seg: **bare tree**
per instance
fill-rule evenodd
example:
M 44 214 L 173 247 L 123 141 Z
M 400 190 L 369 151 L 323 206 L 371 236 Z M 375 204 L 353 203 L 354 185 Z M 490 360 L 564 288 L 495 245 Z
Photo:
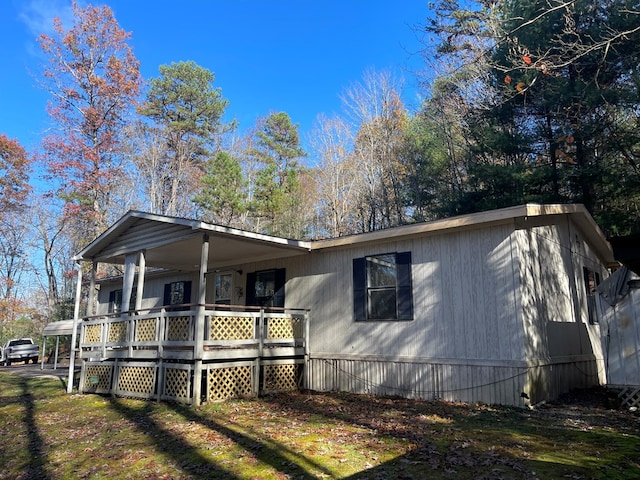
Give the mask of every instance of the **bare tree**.
M 406 170 L 401 153 L 403 147 L 404 131 L 408 117 L 406 110 L 400 98 L 402 81 L 396 78 L 388 71 L 378 72 L 369 70 L 364 73 L 363 81 L 353 85 L 345 91 L 341 98 L 357 132 L 354 143 L 354 155 L 360 172 L 359 199 L 360 231 L 369 231 L 401 224 L 406 221 L 401 192 Z
M 340 117 L 328 118 L 322 115 L 317 118 L 316 125 L 310 137 L 314 155 L 317 160 L 315 168 L 318 185 L 318 194 L 317 205 L 318 215 L 315 228 L 315 237 L 337 237 L 353 233 L 358 231 L 354 213 L 357 206 L 357 195 L 361 172 L 358 169 L 352 152 L 353 146 L 353 136 L 347 123 Z

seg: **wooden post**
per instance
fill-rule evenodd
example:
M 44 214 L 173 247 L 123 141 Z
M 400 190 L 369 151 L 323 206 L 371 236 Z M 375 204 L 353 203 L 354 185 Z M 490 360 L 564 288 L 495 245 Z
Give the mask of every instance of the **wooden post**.
M 71 344 L 69 370 L 68 375 L 67 392 L 68 394 L 72 393 L 74 380 L 75 368 L 75 359 L 77 347 L 77 328 L 79 321 L 79 314 L 81 293 L 82 273 L 80 265 L 77 265 L 77 271 L 76 290 L 74 312 L 72 337 Z
M 209 236 L 204 234 L 202 240 L 198 292 L 198 301 L 195 318 L 195 346 L 194 355 L 195 365 L 194 374 L 193 397 L 192 401 L 194 406 L 199 406 L 201 402 L 202 373 L 203 369 L 202 365 L 203 351 L 204 346 L 205 318 L 206 284 L 206 276 L 208 267 L 209 245 Z
M 95 314 L 95 293 L 97 270 L 98 262 L 94 261 L 92 265 L 89 290 L 88 294 L 88 301 L 86 311 L 86 316 L 91 316 Z
M 303 324 L 304 348 L 304 362 L 303 367 L 304 383 L 303 385 L 305 389 L 310 389 L 309 372 L 309 356 L 310 352 L 309 343 L 309 334 L 310 330 L 309 319 L 309 312 L 305 311 L 303 318 L 304 326 Z
M 58 358 L 59 354 L 59 337 L 60 336 L 56 335 L 56 342 L 54 360 L 54 370 L 57 369 Z
M 142 301 L 144 289 L 145 274 L 146 266 L 146 252 L 143 250 L 138 253 L 138 273 L 136 295 L 134 310 L 140 310 L 142 307 Z
M 133 284 L 135 273 L 136 259 L 136 255 L 132 254 L 128 254 L 125 258 L 123 285 L 122 298 L 121 313 L 129 312 L 130 308 L 130 301 L 131 295 L 133 288 Z
M 255 361 L 254 374 L 254 390 L 257 397 L 260 393 L 260 376 L 262 364 L 262 359 L 264 352 L 264 343 L 266 332 L 265 325 L 265 321 L 266 317 L 264 308 L 260 308 L 258 320 L 257 331 L 256 333 L 258 337 L 259 343 L 258 352 L 258 356 Z

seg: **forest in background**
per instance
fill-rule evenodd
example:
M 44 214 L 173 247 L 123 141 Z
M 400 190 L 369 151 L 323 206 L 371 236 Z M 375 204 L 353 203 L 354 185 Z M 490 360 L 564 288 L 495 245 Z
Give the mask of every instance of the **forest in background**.
M 319 118 L 305 148 L 297 126 L 285 111 L 258 118 L 252 130 L 240 133 L 234 122 L 223 122 L 229 103 L 215 83 L 215 73 L 188 59 L 160 66 L 158 78 L 141 79 L 138 61 L 128 43 L 131 35 L 118 25 L 109 6 L 74 6 L 74 24 L 67 28 L 56 20 L 54 35 L 40 35 L 39 43 L 47 61 L 39 81 L 51 96 L 48 112 L 55 128 L 42 138 L 38 151 L 26 151 L 18 141 L 0 133 L 0 337 L 38 334 L 46 323 L 72 317 L 74 267 L 72 256 L 130 209 L 190 218 L 288 238 L 309 239 L 336 237 L 531 202 L 584 204 L 608 237 L 640 232 L 640 12 L 637 0 L 514 0 L 497 2 L 438 0 L 430 4 L 428 16 L 419 20 L 425 70 L 433 74 L 422 82 L 425 101 L 413 112 L 402 103 L 402 81 L 387 71 L 370 70 L 341 94 L 345 115 Z M 35 172 L 47 190 L 34 189 Z

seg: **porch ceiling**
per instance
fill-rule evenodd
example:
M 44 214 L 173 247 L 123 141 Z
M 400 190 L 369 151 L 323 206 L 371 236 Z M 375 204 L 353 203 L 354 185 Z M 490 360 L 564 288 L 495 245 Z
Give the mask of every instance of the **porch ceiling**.
M 81 261 L 95 261 L 114 264 L 124 264 L 125 255 L 145 250 L 146 266 L 161 268 L 185 270 L 198 270 L 200 262 L 202 239 L 205 234 L 209 236 L 209 254 L 208 269 L 244 264 L 250 262 L 288 257 L 307 253 L 310 249 L 308 242 L 304 242 L 273 237 L 187 219 L 150 214 L 131 210 L 105 232 L 83 249 L 74 259 Z

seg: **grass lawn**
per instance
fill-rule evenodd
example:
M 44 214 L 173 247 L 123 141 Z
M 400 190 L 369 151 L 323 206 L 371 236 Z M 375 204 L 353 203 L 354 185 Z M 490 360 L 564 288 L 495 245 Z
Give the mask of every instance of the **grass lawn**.
M 200 407 L 89 395 L 67 395 L 60 380 L 24 377 L 0 371 L 0 479 L 120 479 L 192 479 L 213 478 L 238 479 L 304 479 L 325 478 L 378 479 L 640 479 L 640 417 L 630 412 L 609 409 L 592 401 L 547 405 L 535 410 L 341 394 L 296 393 L 210 404 Z

